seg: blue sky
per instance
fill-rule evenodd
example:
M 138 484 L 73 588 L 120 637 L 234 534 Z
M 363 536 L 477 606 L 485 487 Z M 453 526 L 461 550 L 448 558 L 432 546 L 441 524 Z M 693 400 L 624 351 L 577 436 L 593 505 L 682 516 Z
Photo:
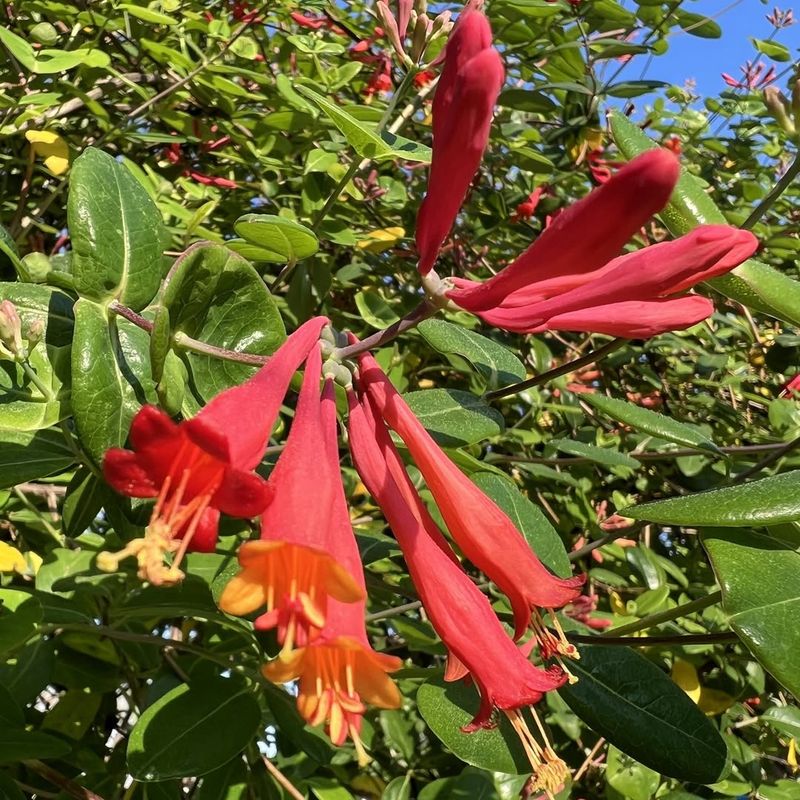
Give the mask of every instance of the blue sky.
M 767 5 L 757 0 L 697 0 L 683 4 L 685 10 L 714 17 L 722 28 L 723 36 L 716 40 L 699 38 L 675 29 L 669 40 L 670 47 L 668 53 L 655 59 L 647 71 L 647 79 L 659 79 L 680 85 L 688 78 L 696 78 L 699 93 L 704 96 L 716 94 L 725 87 L 719 74 L 725 71 L 739 78 L 739 65 L 757 56 L 749 39 L 753 37 L 765 39 L 773 29 L 765 17 L 776 6 L 775 1 Z M 775 39 L 788 47 L 796 60 L 800 46 L 800 6 L 795 11 L 796 24 L 779 32 Z M 630 64 L 624 75 L 624 79 L 638 79 L 646 61 L 640 57 Z M 784 10 L 794 6 L 793 0 L 778 0 L 777 5 Z M 789 62 L 776 64 L 779 73 Z M 779 85 L 787 85 L 785 77 Z

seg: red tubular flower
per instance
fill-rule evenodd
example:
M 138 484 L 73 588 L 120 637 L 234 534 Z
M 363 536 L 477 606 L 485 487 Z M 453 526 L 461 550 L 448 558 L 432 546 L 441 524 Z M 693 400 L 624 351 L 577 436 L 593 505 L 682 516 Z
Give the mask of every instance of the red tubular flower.
M 385 421 L 403 439 L 434 497 L 451 534 L 468 559 L 486 574 L 508 597 L 513 609 L 515 622 L 515 638 L 520 638 L 532 622 L 545 658 L 557 653 L 570 656 L 575 655 L 575 649 L 565 641 L 559 629 L 560 638 L 556 638 L 544 627 L 538 608 L 551 610 L 562 606 L 578 596 L 584 576 L 563 579 L 553 576 L 541 563 L 507 515 L 488 497 L 477 488 L 446 455 L 428 433 L 370 355 L 365 354 L 360 357 L 361 376 L 366 390 Z M 554 625 L 558 626 L 555 615 L 551 613 Z
M 243 384 L 220 393 L 193 418 L 178 425 L 156 407 L 144 406 L 134 418 L 129 435 L 133 451 L 114 447 L 106 453 L 103 466 L 106 481 L 120 493 L 133 497 L 158 498 L 144 537 L 131 541 L 119 554 L 100 553 L 97 566 L 111 572 L 126 556 L 137 556 L 140 577 L 157 585 L 178 582 L 184 574 L 177 568 L 186 549 L 213 551 L 216 541 L 219 512 L 246 518 L 260 514 L 269 504 L 273 492 L 264 480 L 251 471 L 260 462 L 290 378 L 309 350 L 327 319 L 320 317 L 306 323 L 290 337 L 259 372 Z M 177 553 L 169 567 L 164 564 L 165 553 Z
M 445 63 L 433 101 L 433 158 L 430 170 L 427 193 L 417 216 L 416 241 L 419 257 L 419 271 L 423 276 L 429 272 L 463 202 L 470 184 L 478 168 L 487 144 L 494 105 L 504 80 L 504 70 L 500 56 L 491 45 L 491 28 L 485 16 L 477 11 L 464 11 L 451 34 L 445 49 Z
M 796 397 L 800 392 L 800 374 L 797 374 L 787 382 L 786 382 L 778 396 L 781 397 Z
M 540 186 L 535 189 L 530 194 L 526 200 L 517 205 L 515 212 L 511 218 L 512 222 L 518 222 L 522 220 L 530 219 L 534 213 L 546 188 L 545 186 Z
M 305 720 L 312 725 L 325 723 L 332 742 L 341 746 L 349 734 L 352 739 L 362 765 L 369 760 L 360 739 L 361 724 L 366 702 L 382 708 L 398 708 L 401 702 L 399 691 L 387 674 L 402 665 L 400 658 L 375 652 L 369 644 L 365 627 L 365 584 L 359 552 L 352 530 L 342 485 L 340 480 L 335 487 L 331 505 L 322 509 L 327 516 L 330 541 L 334 544 L 339 563 L 351 575 L 362 592 L 362 599 L 346 604 L 333 598 L 328 599 L 325 627 L 304 647 L 282 655 L 262 667 L 264 675 L 273 682 L 282 683 L 299 678 L 298 709 Z M 323 463 L 325 473 L 339 472 L 339 463 L 334 386 L 328 379 L 323 392 L 321 416 L 326 447 L 317 454 L 318 463 Z
M 323 426 L 319 385 L 321 373 L 321 352 L 317 345 L 309 355 L 293 423 L 285 447 L 269 479 L 269 486 L 274 490 L 274 500 L 261 517 L 261 540 L 244 543 L 239 549 L 238 556 L 242 571 L 227 584 L 219 601 L 220 608 L 231 614 L 244 615 L 266 605 L 267 611 L 254 621 L 257 629 L 275 628 L 285 655 L 296 646 L 305 646 L 325 625 L 329 597 L 347 604 L 364 599 L 364 590 L 342 564 L 347 555 L 348 538 L 334 535 L 338 532 L 331 524 L 331 511 L 338 493 L 342 491 L 339 465 L 321 457 L 336 444 L 329 441 L 330 433 Z
M 385 426 L 368 397 L 357 398 L 352 391 L 348 395 L 350 412 L 348 422 L 349 440 L 354 463 L 367 488 L 380 505 L 403 551 L 410 574 L 432 624 L 448 649 L 448 668 L 445 679 L 454 680 L 468 672 L 479 690 L 480 704 L 476 717 L 462 730 L 469 732 L 492 725 L 491 718 L 494 708 L 501 709 L 509 718 L 520 736 L 534 770 L 537 788 L 556 792 L 568 773 L 544 736 L 544 747 L 533 737 L 519 709 L 538 703 L 545 692 L 562 685 L 565 677 L 558 668 L 545 671 L 535 667 L 504 631 L 486 598 L 461 568 L 411 483 Z
M 625 243 L 667 201 L 678 175 L 678 161 L 666 150 L 652 150 L 633 160 L 603 185 L 556 217 L 554 221 L 517 260 L 483 284 L 456 278 L 448 297 L 460 306 L 481 316 L 489 324 L 515 331 L 571 330 L 605 333 L 634 339 L 692 326 L 713 313 L 713 303 L 704 297 L 680 295 L 695 284 L 730 271 L 752 255 L 759 243 L 751 233 L 723 225 L 702 226 L 675 241 L 657 244 L 613 259 Z

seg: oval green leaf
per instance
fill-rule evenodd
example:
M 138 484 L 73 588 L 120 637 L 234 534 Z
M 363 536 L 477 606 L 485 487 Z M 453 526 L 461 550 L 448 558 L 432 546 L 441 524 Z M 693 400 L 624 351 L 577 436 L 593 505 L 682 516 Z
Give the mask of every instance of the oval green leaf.
M 69 447 L 61 430 L 57 429 L 47 429 L 39 431 L 0 431 L 0 488 L 10 487 L 16 484 L 38 479 L 67 470 L 75 461 L 75 454 Z
M 247 214 L 238 218 L 234 224 L 234 231 L 247 242 L 261 250 L 260 260 L 271 261 L 280 263 L 295 262 L 308 257 L 317 252 L 319 245 L 317 238 L 312 230 L 297 222 L 275 215 Z
M 722 591 L 722 605 L 731 626 L 760 663 L 796 697 L 800 698 L 800 676 L 797 669 L 797 654 L 800 650 L 800 627 L 796 624 L 800 614 L 800 554 L 793 547 L 775 539 L 746 530 L 724 530 L 703 533 L 702 540 Z
M 175 778 L 204 775 L 227 763 L 245 748 L 259 730 L 261 712 L 252 687 L 239 679 L 202 675 L 169 691 L 144 711 L 131 732 L 127 752 L 128 769 L 134 778 L 144 782 L 159 781 Z
M 619 466 L 634 469 L 638 469 L 641 465 L 639 461 L 615 449 L 600 447 L 579 441 L 567 439 L 553 439 L 550 444 L 554 445 L 559 451 L 572 455 L 588 459 L 596 463 L 610 467 Z
M 440 676 L 429 680 L 418 689 L 417 696 L 418 710 L 432 731 L 458 758 L 467 763 L 487 770 L 511 774 L 525 774 L 531 772 L 530 764 L 516 733 L 504 715 L 499 716 L 497 728 L 483 729 L 468 734 L 461 731 L 462 727 L 470 723 L 477 712 L 479 704 L 479 696 L 474 686 L 467 686 L 461 681 L 446 683 Z
M 423 425 L 440 445 L 447 447 L 460 447 L 499 435 L 504 427 L 504 420 L 501 414 L 474 395 L 460 390 L 440 389 L 432 389 L 407 393 L 402 396 Z
M 800 469 L 783 474 L 740 485 L 631 506 L 619 511 L 623 516 L 659 523 L 679 525 L 737 527 L 776 525 L 800 519 Z
M 68 222 L 72 245 L 72 269 L 77 293 L 101 303 L 116 299 L 135 310 L 143 309 L 157 292 L 164 273 L 165 261 L 163 255 L 166 233 L 159 211 L 142 185 L 125 166 L 103 151 L 89 147 L 76 160 L 72 169 L 68 202 Z
M 480 373 L 492 388 L 524 379 L 526 375 L 525 366 L 508 348 L 484 336 L 452 323 L 436 319 L 431 319 L 421 322 L 417 329 L 432 347 L 443 354 L 457 354 L 467 359 Z
M 715 726 L 685 693 L 657 666 L 630 648 L 592 645 L 580 647 L 581 659 L 570 663 L 570 669 L 578 679 L 577 683 L 562 687 L 558 692 L 578 717 L 617 748 L 647 767 L 680 780 L 703 784 L 715 783 L 724 774 L 727 764 L 727 747 Z
M 571 565 L 565 548 L 561 539 L 542 511 L 523 494 L 511 480 L 493 473 L 483 472 L 473 477 L 473 482 L 494 501 L 506 513 L 523 535 L 531 548 L 542 562 L 560 577 L 569 577 L 572 573 Z
M 604 395 L 587 393 L 581 396 L 581 401 L 612 418 L 645 433 L 686 447 L 718 453 L 716 445 L 705 435 L 694 427 L 670 418 L 664 415 L 623 400 Z

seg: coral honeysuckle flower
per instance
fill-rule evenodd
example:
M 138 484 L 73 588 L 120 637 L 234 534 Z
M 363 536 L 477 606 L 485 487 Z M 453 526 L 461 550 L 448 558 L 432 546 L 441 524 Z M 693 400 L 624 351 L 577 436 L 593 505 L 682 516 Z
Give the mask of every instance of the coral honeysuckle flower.
M 264 676 L 278 684 L 299 678 L 297 706 L 300 713 L 311 726 L 325 723 L 332 742 L 338 746 L 349 736 L 353 740 L 361 765 L 370 761 L 359 737 L 366 702 L 381 708 L 399 708 L 401 696 L 395 684 L 386 674 L 401 668 L 400 658 L 375 652 L 370 645 L 365 628 L 365 583 L 359 552 L 352 530 L 341 480 L 335 486 L 331 505 L 323 510 L 327 516 L 330 538 L 341 566 L 351 575 L 362 592 L 362 599 L 348 604 L 329 598 L 324 628 L 305 646 L 281 655 L 263 667 Z M 326 447 L 316 455 L 318 462 L 324 462 L 326 473 L 339 472 L 339 463 L 334 386 L 331 380 L 326 380 L 322 401 L 322 420 Z
M 339 464 L 323 456 L 336 445 L 336 431 L 323 426 L 320 384 L 322 362 L 320 347 L 316 345 L 309 355 L 292 426 L 283 451 L 269 478 L 269 486 L 274 492 L 274 500 L 261 517 L 261 540 L 247 542 L 239 548 L 238 555 L 242 571 L 226 585 L 219 602 L 219 607 L 230 614 L 244 615 L 266 606 L 267 611 L 256 619 L 255 627 L 263 630 L 275 628 L 285 656 L 296 646 L 304 647 L 325 627 L 329 597 L 344 603 L 354 603 L 364 598 L 364 590 L 344 566 L 342 554 L 352 543 L 331 525 L 331 513 L 337 494 L 342 491 Z
M 348 395 L 350 413 L 348 421 L 349 440 L 354 463 L 367 488 L 379 504 L 403 551 L 410 574 L 427 614 L 448 650 L 448 667 L 444 678 L 451 681 L 469 674 L 480 693 L 480 706 L 473 720 L 463 730 L 468 733 L 492 725 L 493 710 L 499 709 L 506 714 L 520 737 L 533 767 L 535 788 L 551 793 L 558 791 L 568 775 L 565 765 L 555 753 L 532 706 L 541 700 L 544 693 L 562 685 L 566 677 L 560 669 L 543 670 L 534 666 L 506 633 L 492 609 L 488 600 L 466 574 L 422 502 L 407 474 L 387 429 L 368 395 L 358 398 L 352 390 Z M 538 741 L 528 727 L 520 709 L 530 706 L 543 741 Z
M 517 222 L 529 219 L 533 216 L 543 194 L 546 190 L 546 186 L 540 186 L 535 189 L 524 201 L 517 205 L 514 213 L 511 218 L 511 222 Z
M 732 270 L 752 255 L 759 244 L 752 233 L 724 225 L 703 225 L 674 241 L 659 243 L 615 258 L 625 244 L 649 218 L 666 204 L 680 172 L 677 159 L 671 152 L 659 148 L 638 156 L 601 186 L 557 216 L 550 225 L 519 258 L 484 283 L 452 278 L 455 288 L 445 294 L 460 307 L 479 315 L 489 324 L 509 330 L 528 333 L 552 330 L 595 332 L 630 338 L 644 338 L 666 331 L 690 327 L 713 313 L 713 304 L 708 298 L 684 293 L 694 285 Z
M 107 482 L 120 493 L 133 497 L 157 499 L 144 537 L 133 540 L 119 553 L 99 553 L 96 564 L 103 571 L 115 571 L 122 559 L 132 555 L 138 559 L 140 577 L 156 585 L 176 583 L 184 577 L 178 566 L 186 550 L 214 551 L 220 512 L 244 518 L 258 516 L 272 499 L 272 488 L 251 470 L 260 462 L 293 373 L 317 341 L 327 318 L 317 317 L 299 328 L 251 379 L 216 396 L 193 418 L 177 425 L 160 409 L 147 405 L 138 412 L 129 431 L 132 450 L 113 448 L 106 453 L 103 468 Z M 165 564 L 165 554 L 175 554 L 170 565 Z
M 32 157 L 38 156 L 42 158 L 46 167 L 55 175 L 62 175 L 69 168 L 69 149 L 65 140 L 57 134 L 51 131 L 37 131 L 29 130 L 24 134 L 30 144 Z
M 779 397 L 797 397 L 800 393 L 800 372 L 784 384 L 778 396 Z
M 371 356 L 364 353 L 360 358 L 360 372 L 364 387 L 385 421 L 404 441 L 434 498 L 450 533 L 467 558 L 490 578 L 508 597 L 514 613 L 516 639 L 520 638 L 531 624 L 534 630 L 544 658 L 554 655 L 577 656 L 577 651 L 565 639 L 553 610 L 573 600 L 579 595 L 584 576 L 562 579 L 551 574 L 539 560 L 508 516 L 465 475 L 447 456 L 428 433 Z M 545 625 L 539 609 L 546 609 L 558 634 L 554 635 Z
M 492 46 L 492 34 L 488 20 L 481 12 L 465 10 L 460 16 L 449 38 L 444 51 L 444 65 L 433 101 L 433 158 L 430 169 L 427 194 L 420 207 L 417 219 L 416 242 L 419 255 L 419 271 L 423 276 L 431 270 L 439 250 L 453 224 L 482 158 L 488 139 L 494 105 L 504 80 L 504 70 L 500 56 Z

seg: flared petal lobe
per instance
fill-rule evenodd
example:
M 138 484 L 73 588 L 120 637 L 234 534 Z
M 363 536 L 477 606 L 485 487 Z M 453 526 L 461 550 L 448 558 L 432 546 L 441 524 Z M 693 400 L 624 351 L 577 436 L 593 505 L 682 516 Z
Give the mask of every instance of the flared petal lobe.
M 537 608 L 558 608 L 578 596 L 584 577 L 561 579 L 551 574 L 542 564 L 527 544 L 524 538 L 504 512 L 466 477 L 433 440 L 370 355 L 365 354 L 360 357 L 361 376 L 366 390 L 382 417 L 402 438 L 433 495 L 451 534 L 468 559 L 491 579 L 508 597 L 514 612 L 516 638 L 522 637 L 531 620 L 531 614 Z
M 433 102 L 433 155 L 426 194 L 417 216 L 416 237 L 420 271 L 424 276 L 432 268 L 441 247 L 453 224 L 479 166 L 488 141 L 494 105 L 504 80 L 504 70 L 500 56 L 491 45 L 491 28 L 483 13 L 471 11 L 463 13 L 446 46 L 445 63 Z

